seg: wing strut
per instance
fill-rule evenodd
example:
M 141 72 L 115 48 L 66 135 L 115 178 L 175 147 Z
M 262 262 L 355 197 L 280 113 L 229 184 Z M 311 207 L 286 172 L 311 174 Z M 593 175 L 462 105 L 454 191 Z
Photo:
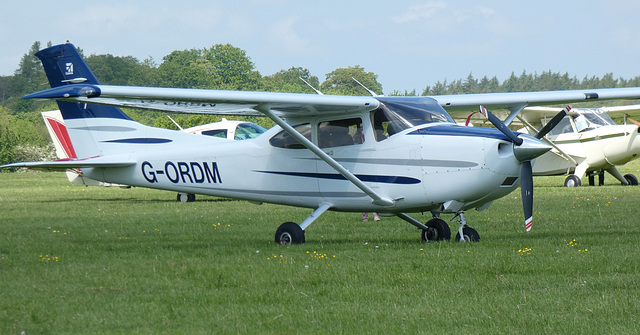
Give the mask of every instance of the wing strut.
M 513 106 L 508 108 L 511 112 L 509 116 L 506 118 L 504 122 L 507 126 L 511 124 L 511 123 L 527 105 L 526 104 L 522 104 L 522 105 Z
M 550 140 L 549 140 L 546 136 L 542 138 L 542 140 L 549 144 L 555 149 L 559 152 L 557 153 L 553 153 L 571 162 L 575 165 L 578 165 L 578 162 L 568 154 L 559 148 L 554 142 Z M 522 117 L 518 116 L 517 118 L 525 125 L 525 127 L 533 131 L 534 132 L 538 132 L 539 130 L 537 129 L 532 125 L 524 119 Z
M 339 173 L 373 199 L 374 204 L 382 206 L 393 206 L 395 203 L 391 198 L 384 197 L 377 193 L 331 157 L 297 131 L 282 119 L 273 113 L 268 105 L 263 104 L 256 107 L 259 111 L 263 113 L 281 127 L 288 133 Z

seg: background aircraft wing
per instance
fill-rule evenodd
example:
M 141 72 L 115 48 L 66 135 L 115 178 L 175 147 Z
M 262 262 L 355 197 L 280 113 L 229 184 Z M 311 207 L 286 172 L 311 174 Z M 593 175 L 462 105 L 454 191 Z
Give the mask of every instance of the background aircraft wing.
M 373 110 L 379 106 L 379 101 L 372 97 L 344 96 L 238 91 L 144 87 L 75 84 L 62 86 L 28 95 L 23 98 L 37 98 L 63 100 L 87 103 L 158 110 L 185 113 L 233 115 L 264 115 L 256 110 L 267 106 L 280 117 L 312 116 L 338 113 L 340 114 Z
M 627 105 L 625 106 L 603 107 L 597 108 L 600 110 L 608 113 L 612 118 L 619 117 L 627 116 L 635 118 L 640 118 L 640 105 Z
M 529 92 L 491 93 L 430 96 L 434 99 L 444 108 L 448 111 L 474 111 L 481 105 L 488 109 L 502 109 L 513 110 L 523 108 L 530 105 L 543 105 L 566 104 L 572 102 L 580 102 L 602 100 L 625 99 L 635 99 L 640 98 L 640 87 L 635 87 L 631 88 L 619 88 L 580 90 L 551 91 Z
M 522 126 L 512 113 L 521 111 L 531 105 L 538 106 L 543 105 L 560 105 L 577 102 L 585 102 L 602 100 L 633 99 L 640 98 L 640 86 L 631 88 L 618 88 L 575 90 L 529 92 L 491 93 L 431 96 L 459 123 L 464 123 L 468 120 L 473 123 L 486 123 L 482 116 L 476 114 L 469 116 L 481 105 L 490 110 L 503 121 L 509 118 L 508 123 L 512 121 L 514 126 Z M 537 122 L 546 115 L 553 116 L 563 108 L 551 109 L 542 108 L 528 109 L 526 113 L 519 113 L 524 119 L 533 121 L 537 119 Z

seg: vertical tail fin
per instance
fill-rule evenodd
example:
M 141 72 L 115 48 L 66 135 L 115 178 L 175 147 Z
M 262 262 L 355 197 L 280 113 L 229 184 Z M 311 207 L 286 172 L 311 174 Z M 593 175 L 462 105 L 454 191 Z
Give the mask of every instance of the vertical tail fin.
M 57 157 L 60 159 L 77 158 L 75 151 L 72 144 L 61 114 L 59 110 L 41 112 L 45 124 L 55 148 Z
M 101 84 L 81 56 L 73 44 L 66 43 L 41 50 L 35 54 L 41 61 L 50 84 L 52 88 L 66 85 L 83 83 L 90 84 Z M 130 118 L 117 107 L 90 105 L 59 101 L 58 104 L 64 120 L 80 118 L 95 118 L 100 117 L 125 119 L 130 120 Z
M 126 152 L 125 148 L 115 148 L 106 146 L 103 142 L 120 137 L 125 130 L 131 132 L 145 127 L 131 119 L 120 109 L 116 107 L 61 101 L 57 101 L 58 106 L 65 124 L 77 158 L 83 158 L 99 156 L 110 153 Z M 43 49 L 35 54 L 41 61 L 50 84 L 52 88 L 68 85 L 85 83 L 98 85 L 100 83 L 81 56 L 73 44 L 67 43 Z
M 76 83 L 101 84 L 81 57 L 79 53 L 73 44 L 68 43 L 44 49 L 34 54 L 41 60 L 50 84 L 52 88 Z
M 62 101 L 57 102 L 78 160 L 82 159 L 103 156 L 128 156 L 147 153 L 151 151 L 174 150 L 178 148 L 193 146 L 195 142 L 209 143 L 211 139 L 200 136 L 163 129 L 145 126 L 131 119 L 117 107 Z M 72 44 L 64 44 L 41 50 L 36 54 L 41 60 L 50 83 L 53 88 L 71 84 L 82 85 L 100 85 L 98 80 Z M 89 170 L 82 170 L 85 174 L 90 175 Z

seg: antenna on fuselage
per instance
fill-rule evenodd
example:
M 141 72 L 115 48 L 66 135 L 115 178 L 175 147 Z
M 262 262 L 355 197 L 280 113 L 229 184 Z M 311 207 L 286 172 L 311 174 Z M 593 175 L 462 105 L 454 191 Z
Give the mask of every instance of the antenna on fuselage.
M 368 88 L 356 79 L 353 76 L 352 78 L 353 80 L 362 87 L 366 90 L 374 97 L 377 97 L 380 96 Z
M 324 95 L 323 93 L 311 85 L 311 84 L 301 77 L 298 78 L 301 80 L 312 89 L 318 94 L 320 95 Z
M 183 129 L 177 122 L 168 115 L 166 116 L 177 126 L 180 131 L 184 130 Z

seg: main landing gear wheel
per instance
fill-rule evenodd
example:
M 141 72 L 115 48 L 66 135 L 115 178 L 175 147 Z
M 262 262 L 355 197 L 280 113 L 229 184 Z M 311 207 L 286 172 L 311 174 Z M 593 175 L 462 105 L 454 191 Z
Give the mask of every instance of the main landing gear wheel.
M 296 244 L 300 244 L 305 243 L 305 233 L 299 225 L 293 222 L 285 222 L 276 230 L 275 237 L 275 242 L 282 245 Z
M 631 174 L 627 174 L 623 176 L 627 181 L 630 184 L 628 185 L 636 186 L 639 184 L 638 179 L 635 175 Z
M 477 231 L 474 229 L 470 227 L 464 227 L 463 230 L 463 241 L 466 242 L 478 242 L 480 241 L 480 237 Z M 456 235 L 455 240 L 461 242 L 460 234 L 459 231 Z
M 177 201 L 180 202 L 194 202 L 195 200 L 195 194 L 187 193 L 178 193 L 177 196 Z
M 422 230 L 421 233 L 422 241 L 427 242 L 431 241 L 435 241 L 450 240 L 451 236 L 451 232 L 449 227 L 447 223 L 443 220 L 438 218 L 434 218 L 426 222 L 425 224 L 429 229 Z
M 574 175 L 570 175 L 565 179 L 564 186 L 567 187 L 577 187 L 581 186 L 581 180 L 578 176 Z

